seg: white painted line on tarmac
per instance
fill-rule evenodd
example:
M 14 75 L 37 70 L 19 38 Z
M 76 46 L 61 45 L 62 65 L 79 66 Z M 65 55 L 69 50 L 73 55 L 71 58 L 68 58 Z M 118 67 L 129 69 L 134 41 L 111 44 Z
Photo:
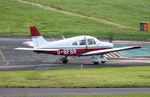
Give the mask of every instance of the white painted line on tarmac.
M 2 57 L 2 61 L 6 62 L 5 66 L 6 65 L 9 65 L 9 63 L 6 59 L 4 55 L 0 49 L 0 56 Z
M 54 66 L 60 66 L 62 64 L 41 64 L 37 65 L 19 65 L 7 66 L 9 65 L 5 66 L 0 66 L 1 69 L 12 68 L 19 68 L 32 67 L 41 67 Z
M 6 60 L 1 50 L 0 51 L 0 56 L 3 62 L 4 61 Z

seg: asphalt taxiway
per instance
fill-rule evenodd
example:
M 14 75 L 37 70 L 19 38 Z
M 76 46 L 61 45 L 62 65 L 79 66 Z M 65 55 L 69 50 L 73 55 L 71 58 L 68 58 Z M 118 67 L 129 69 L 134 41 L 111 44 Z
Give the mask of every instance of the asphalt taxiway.
M 71 61 L 67 64 L 62 64 L 59 59 L 62 57 L 60 56 L 49 55 L 41 54 L 37 54 L 31 51 L 20 51 L 14 50 L 14 48 L 19 47 L 27 47 L 21 43 L 32 40 L 29 38 L 0 38 L 0 69 L 1 71 L 14 70 L 40 70 L 59 69 L 68 69 L 73 68 L 73 69 L 77 68 L 81 68 L 81 63 L 83 68 L 94 68 L 113 67 L 117 67 L 136 66 L 149 66 L 150 64 L 150 58 L 129 58 L 125 57 L 119 58 L 109 58 L 107 63 L 105 64 L 93 65 L 89 60 L 92 58 L 90 57 L 72 57 L 68 60 Z M 114 41 L 114 43 L 119 44 L 131 43 L 130 41 Z M 132 41 L 133 45 L 135 42 L 136 44 L 138 43 L 142 44 L 143 42 Z M 50 41 L 55 40 L 53 39 L 47 39 Z M 149 42 L 145 42 L 148 44 L 150 44 Z
M 92 57 L 80 57 L 70 58 L 70 62 L 67 64 L 62 64 L 59 60 L 60 56 L 47 55 L 41 54 L 40 55 L 36 54 L 31 51 L 18 51 L 14 50 L 14 48 L 19 47 L 24 47 L 26 46 L 21 43 L 23 42 L 31 40 L 32 39 L 26 38 L 0 38 L 0 71 L 4 71 L 23 70 L 42 70 L 61 69 L 70 69 L 81 68 L 81 66 L 84 68 L 103 68 L 118 67 L 137 66 L 149 66 L 150 64 L 150 58 L 129 58 L 125 57 L 119 58 L 110 58 L 108 62 L 105 64 L 94 65 L 90 62 L 88 60 Z M 33 96 L 38 97 L 54 95 L 105 95 L 134 94 L 150 94 L 150 88 L 85 88 L 87 89 L 81 88 L 72 89 L 60 88 L 0 88 L 0 96 L 3 97 L 8 97 L 27 96 Z M 119 44 L 133 43 L 137 44 L 138 43 L 142 44 L 144 42 L 124 41 L 114 41 L 114 43 Z M 145 43 L 150 44 L 150 41 Z M 52 40 L 54 39 L 50 39 L 48 40 Z
M 58 95 L 58 96 L 61 95 L 120 95 L 137 94 L 150 94 L 150 88 L 68 88 L 70 89 L 64 88 L 0 88 L 0 97 L 45 97 L 55 95 L 55 96 Z M 65 96 L 68 97 L 70 96 Z

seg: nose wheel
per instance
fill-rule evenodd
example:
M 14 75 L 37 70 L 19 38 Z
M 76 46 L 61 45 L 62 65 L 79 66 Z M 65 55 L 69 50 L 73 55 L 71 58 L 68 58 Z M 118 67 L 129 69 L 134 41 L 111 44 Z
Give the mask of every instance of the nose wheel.
M 67 56 L 63 57 L 59 60 L 62 61 L 63 64 L 67 64 L 68 62 L 68 57 Z
M 99 58 L 96 58 L 92 57 L 91 62 L 93 62 L 93 64 L 99 64 L 100 63 L 104 64 L 108 61 L 107 60 L 102 54 Z
M 101 61 L 102 64 L 105 64 L 107 62 L 105 61 Z
M 107 60 L 103 55 L 100 56 L 101 62 L 103 64 L 105 64 Z
M 98 64 L 101 62 L 93 62 L 93 64 L 97 65 Z M 105 64 L 107 62 L 105 61 L 101 61 L 102 64 Z
M 93 62 L 93 64 L 97 65 L 98 64 L 100 63 L 98 62 Z

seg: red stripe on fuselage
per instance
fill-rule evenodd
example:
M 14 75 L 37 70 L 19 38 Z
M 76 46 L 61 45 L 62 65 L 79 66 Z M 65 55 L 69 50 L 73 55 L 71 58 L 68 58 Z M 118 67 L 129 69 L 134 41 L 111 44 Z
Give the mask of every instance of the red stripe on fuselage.
M 82 54 L 87 52 L 99 50 L 109 49 L 111 48 L 92 48 L 84 49 L 86 48 L 82 49 L 84 48 L 77 48 L 76 50 L 75 48 L 75 52 L 73 49 L 61 49 L 58 51 L 39 51 L 41 50 L 37 51 L 33 51 L 37 53 L 42 53 L 55 55 L 59 55 L 72 56 L 78 56 Z

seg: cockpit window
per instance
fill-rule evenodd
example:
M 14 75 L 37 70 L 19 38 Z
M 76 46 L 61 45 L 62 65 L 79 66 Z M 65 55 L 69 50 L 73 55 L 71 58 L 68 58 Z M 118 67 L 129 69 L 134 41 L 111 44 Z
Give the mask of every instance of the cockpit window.
M 78 45 L 77 41 L 75 42 L 73 42 L 72 45 Z
M 87 39 L 88 43 L 88 45 L 91 45 L 96 44 L 95 40 L 93 39 Z
M 82 45 L 86 45 L 86 40 L 84 39 L 82 40 L 80 40 L 79 44 Z

